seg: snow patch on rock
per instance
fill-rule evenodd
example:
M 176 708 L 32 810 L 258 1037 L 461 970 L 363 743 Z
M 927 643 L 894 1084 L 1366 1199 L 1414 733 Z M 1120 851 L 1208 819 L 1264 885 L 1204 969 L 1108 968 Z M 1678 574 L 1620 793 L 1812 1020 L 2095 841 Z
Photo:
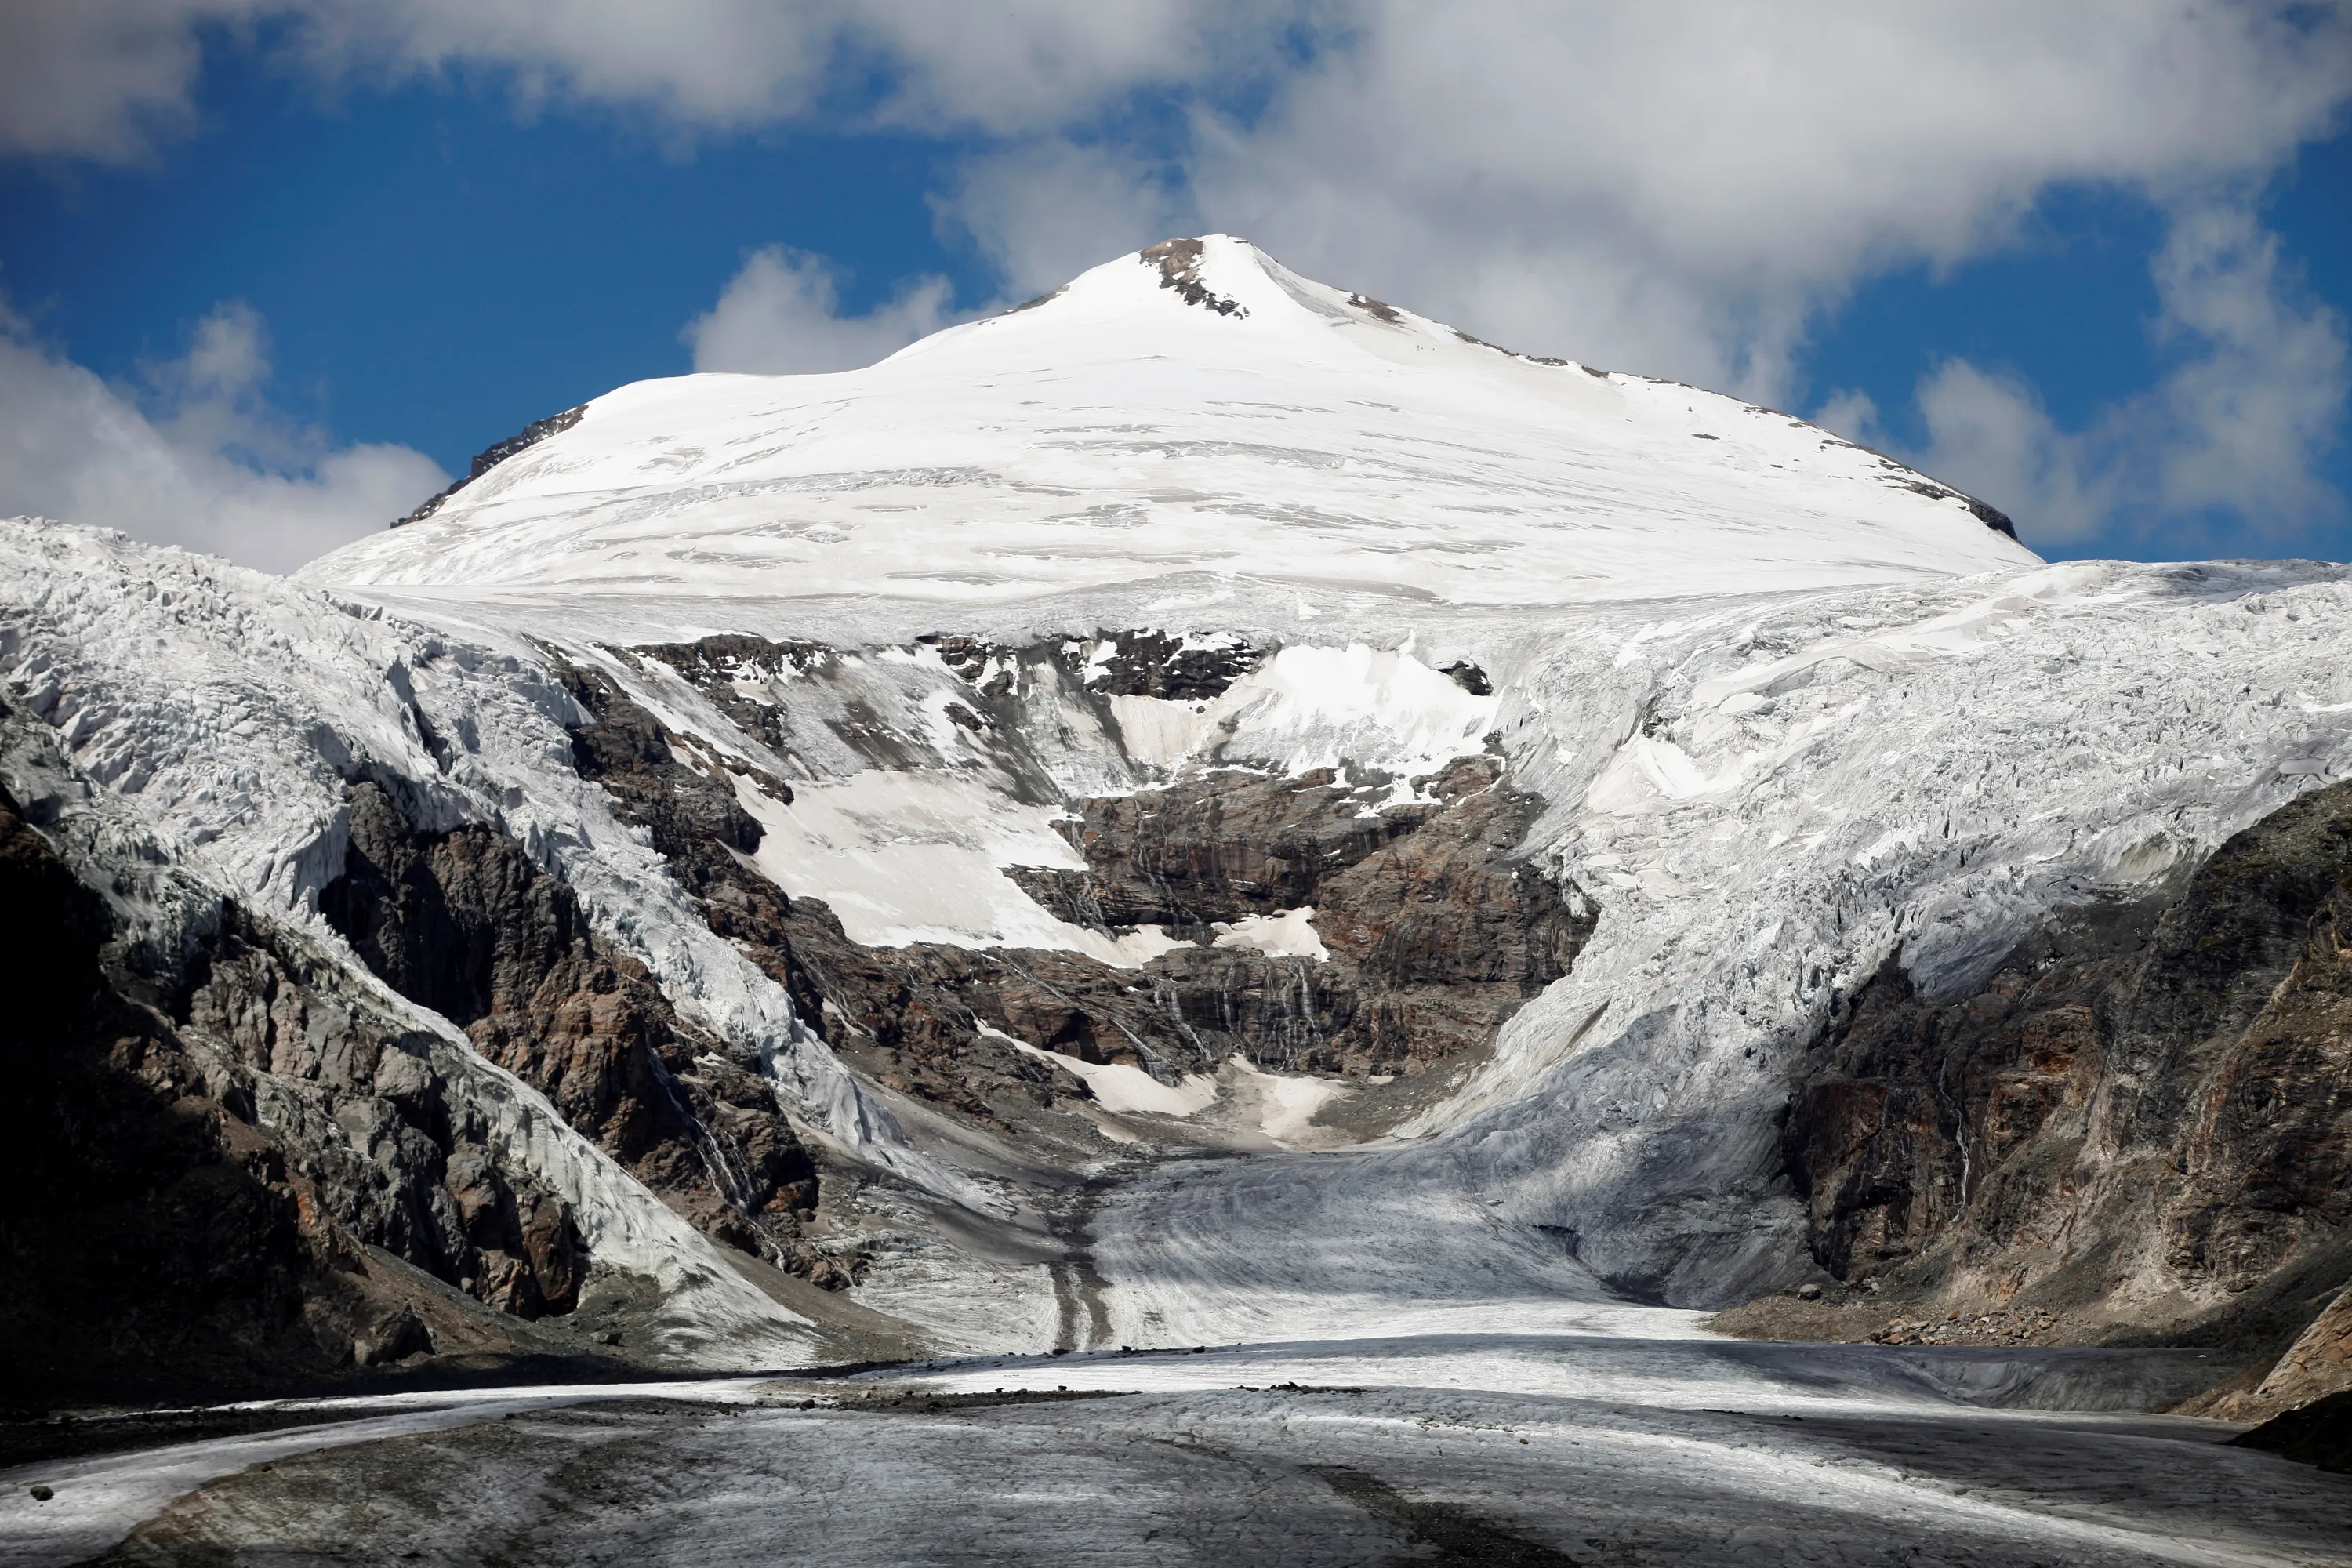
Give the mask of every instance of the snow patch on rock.
M 1310 906 L 1253 916 L 1233 922 L 1214 922 L 1213 928 L 1217 933 L 1212 945 L 1218 948 L 1238 948 L 1253 950 L 1270 956 L 1299 957 L 1318 962 L 1328 961 L 1329 955 L 1313 924 L 1314 910 Z

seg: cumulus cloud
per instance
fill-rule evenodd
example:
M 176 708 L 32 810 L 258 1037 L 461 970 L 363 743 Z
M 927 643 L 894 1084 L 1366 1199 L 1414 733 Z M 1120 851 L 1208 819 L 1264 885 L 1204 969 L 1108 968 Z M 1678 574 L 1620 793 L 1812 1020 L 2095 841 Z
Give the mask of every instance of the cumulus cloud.
M 0 308 L 0 514 L 30 514 L 118 529 L 153 542 L 183 545 L 268 570 L 287 571 L 329 549 L 385 526 L 447 481 L 436 465 L 416 451 L 389 444 L 331 447 L 321 436 L 274 413 L 261 395 L 269 373 L 265 323 L 248 307 L 230 302 L 198 322 L 185 355 L 144 368 L 142 386 L 114 385 L 37 343 L 23 320 Z
M 1262 57 L 1309 7 L 1303 0 L 1002 0 L 986 7 L 939 0 L 0 0 L 0 154 L 59 154 L 119 162 L 145 154 L 152 136 L 184 128 L 205 29 L 269 25 L 275 52 L 323 80 L 393 80 L 422 73 L 509 72 L 526 101 L 567 100 L 637 106 L 688 130 L 726 132 L 823 111 L 863 125 L 1009 135 L 1051 130 L 1096 113 L 1142 87 L 1181 87 L 1228 74 Z
M 905 284 L 892 299 L 863 315 L 845 316 L 838 306 L 842 270 L 824 258 L 778 246 L 755 252 L 725 288 L 713 310 L 688 324 L 681 336 L 692 350 L 695 370 L 778 374 L 835 371 L 866 366 L 952 321 L 951 287 L 943 278 L 928 277 Z
M 2151 331 L 2176 361 L 2156 385 L 2075 430 L 2063 429 L 2022 381 L 1956 358 L 1940 364 L 1916 389 L 1927 444 L 1908 456 L 1927 470 L 1993 502 L 2014 516 L 2029 542 L 2065 549 L 2093 538 L 2200 552 L 2212 545 L 2211 514 L 2224 510 L 2243 519 L 2238 536 L 2270 547 L 2287 543 L 2305 527 L 2339 518 L 2346 503 L 2316 468 L 2334 443 L 2352 383 L 2344 318 L 2305 295 L 2278 246 L 2242 203 L 2196 204 L 2180 212 L 2152 267 L 2161 308 Z M 1869 399 L 1846 393 L 1822 409 L 1822 421 L 1881 447 L 1892 446 Z
M 656 7 L 633 0 L 302 0 L 299 53 L 315 68 L 335 74 L 491 67 L 514 70 L 530 94 L 646 104 L 692 128 L 725 130 L 822 110 L 869 125 L 1013 134 L 1066 126 L 1144 87 L 1195 84 L 1261 55 L 1307 6 L 1303 0 L 1004 0 L 981 6 L 956 0 L 673 0 Z
M 1489 336 L 1770 395 L 1785 395 L 1807 326 L 1861 279 L 1894 264 L 1958 262 L 2006 241 L 2042 194 L 2064 182 L 2117 182 L 2159 194 L 2273 166 L 2327 123 L 2352 84 L 2352 11 L 2215 5 L 2149 6 L 2139 0 L 1916 0 L 1897 7 L 1813 0 L 1766 6 L 1720 0 L 1625 7 L 1610 0 L 1521 0 L 1442 10 L 1402 0 L 1364 0 L 1352 35 L 1282 83 L 1266 111 L 1246 125 L 1211 120 L 1192 153 L 1192 186 L 1207 218 L 1268 242 L 1310 271 L 1339 272 Z

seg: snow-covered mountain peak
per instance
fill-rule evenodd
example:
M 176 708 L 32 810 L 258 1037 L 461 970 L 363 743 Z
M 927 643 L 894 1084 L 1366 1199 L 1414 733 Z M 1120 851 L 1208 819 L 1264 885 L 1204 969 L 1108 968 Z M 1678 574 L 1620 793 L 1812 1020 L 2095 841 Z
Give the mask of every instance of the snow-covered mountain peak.
M 1472 342 L 1450 328 L 1404 312 L 1382 301 L 1327 286 L 1295 274 L 1245 239 L 1217 234 L 1169 239 L 1090 268 L 1060 288 L 1003 313 L 935 334 L 893 356 L 897 361 L 974 352 L 976 370 L 1046 361 L 1059 364 L 1170 358 L 1199 364 L 1262 365 L 1270 361 L 1329 363 L 1339 368 L 1369 351 L 1356 337 L 1334 329 L 1376 329 L 1391 339 L 1402 333 L 1449 349 Z
M 2032 565 L 1998 514 L 1923 475 L 1787 416 L 1686 386 L 1513 353 L 1388 303 L 1303 279 L 1238 237 L 1171 239 L 1093 268 L 1030 305 L 943 331 L 864 371 L 801 375 L 698 374 L 625 385 L 557 420 L 414 523 L 343 549 L 306 569 L 312 580 L 442 598 L 689 598 L 705 605 L 835 599 L 942 612 L 1142 588 L 1139 608 L 1169 595 L 1171 579 L 1274 585 L 1302 606 L 1430 603 L 1502 608 L 1883 582 Z

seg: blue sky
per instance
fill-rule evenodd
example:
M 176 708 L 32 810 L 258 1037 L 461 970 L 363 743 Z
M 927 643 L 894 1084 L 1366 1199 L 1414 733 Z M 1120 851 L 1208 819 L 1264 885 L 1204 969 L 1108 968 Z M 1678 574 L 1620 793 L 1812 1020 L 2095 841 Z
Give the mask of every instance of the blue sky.
M 1213 226 L 1247 234 L 1306 273 L 1391 298 L 1515 347 L 1701 382 L 1820 417 L 2002 504 L 2047 555 L 2352 554 L 2345 318 L 2352 313 L 2352 80 L 2343 7 L 2218 7 L 2220 22 L 2124 24 L 2093 45 L 2023 20 L 1985 57 L 1971 26 L 2003 7 L 1922 5 L 1915 32 L 1858 41 L 1726 36 L 1695 64 L 1689 30 L 1643 36 L 1601 7 L 1538 6 L 1502 50 L 1420 37 L 1393 7 L 1138 6 L 1126 23 L 1076 25 L 1056 0 L 1031 0 L 992 37 L 834 18 L 783 34 L 719 0 L 687 5 L 657 48 L 605 6 L 563 38 L 532 37 L 530 7 L 416 3 L 396 27 L 333 5 L 189 0 L 164 33 L 32 38 L 51 77 L 120 82 L 127 47 L 149 73 L 110 122 L 94 86 L 48 121 L 1 122 L 0 295 L 10 310 L 0 405 L 37 413 L 0 444 L 0 510 L 64 513 L 284 566 L 389 518 L 520 425 L 631 380 L 705 367 L 803 371 L 865 362 L 950 319 L 1024 298 L 1123 247 Z M 1991 104 L 1881 89 L 1886 59 L 1917 57 Z M 78 446 L 73 424 L 131 427 L 122 453 Z M 1669 132 L 1616 135 L 1652 105 Z M 1706 79 L 1770 84 L 1748 100 Z

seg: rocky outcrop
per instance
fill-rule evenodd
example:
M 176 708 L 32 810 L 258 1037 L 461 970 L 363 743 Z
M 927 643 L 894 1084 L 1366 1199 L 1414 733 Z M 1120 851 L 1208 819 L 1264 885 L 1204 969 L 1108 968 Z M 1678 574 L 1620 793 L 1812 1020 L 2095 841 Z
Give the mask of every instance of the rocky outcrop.
M 392 524 L 395 528 L 428 518 L 461 489 L 478 479 L 502 461 L 551 436 L 575 426 L 585 413 L 585 404 L 527 425 L 522 430 L 474 456 L 467 474 Z
M 1468 757 L 1422 781 L 1342 781 L 1329 770 L 1288 779 L 1233 768 L 1192 774 L 1163 788 L 1072 802 L 1066 832 L 1088 869 L 1010 868 L 1005 874 L 1061 919 L 1115 936 L 1156 924 L 1184 942 L 1134 970 L 1062 950 L 972 950 L 932 944 L 871 949 L 851 941 L 822 901 L 788 896 L 747 864 L 761 830 L 737 804 L 734 784 L 752 765 L 666 730 L 600 673 L 572 668 L 565 679 L 596 721 L 574 735 L 579 771 L 608 786 L 623 816 L 645 825 L 711 922 L 790 990 L 801 1016 L 889 1086 L 996 1126 L 1089 1091 L 1003 1037 L 1092 1063 L 1124 1062 L 1171 1081 L 1240 1057 L 1261 1068 L 1361 1076 L 1411 1074 L 1482 1047 L 1508 1016 L 1565 971 L 1592 927 L 1591 909 L 1513 858 L 1538 803 L 1505 785 L 1493 758 Z M 1051 665 L 1074 701 L 1139 696 L 1196 703 L 1214 700 L 1265 657 L 1245 642 L 1139 631 L 1008 647 L 943 637 L 923 644 L 966 685 L 966 728 L 1021 747 L 1021 671 Z M 771 681 L 824 680 L 838 653 L 732 635 L 633 651 L 678 672 L 738 727 L 752 753 L 797 756 L 807 715 L 758 696 Z M 936 764 L 872 717 L 845 707 L 824 721 L 860 755 L 881 765 Z M 1323 952 L 1268 951 L 1253 924 L 1270 915 L 1307 921 Z M 763 771 L 758 787 L 788 801 L 788 788 Z M 1017 756 L 1007 766 L 1015 778 L 1037 774 Z
M 2020 945 L 1969 996 L 1924 997 L 1892 963 L 1854 997 L 1806 1067 L 1786 1126 L 1789 1169 L 1808 1203 L 1812 1255 L 1830 1275 L 1950 1301 L 2061 1311 L 2084 1338 L 2186 1340 L 2275 1354 L 2306 1328 L 2352 1274 L 2352 784 L 2336 784 L 2303 796 L 2224 843 L 2171 900 L 2070 911 Z
M 2352 1399 L 2352 1286 L 2347 1286 L 2275 1362 L 2246 1397 L 2219 1400 L 2214 1414 L 2229 1417 L 2252 1413 L 2294 1408 L 2331 1395 Z
M 142 1396 L 196 1388 L 285 1386 L 432 1352 L 525 1354 L 538 1348 L 436 1279 L 523 1317 L 568 1306 L 585 1264 L 568 1209 L 505 1156 L 491 1130 L 446 1088 L 425 1045 L 354 993 L 333 963 L 299 938 L 134 858 L 95 871 L 146 923 L 131 929 L 34 824 L 52 817 L 0 792 L 0 983 L 13 1000 L 0 1019 L 0 1070 L 12 1087 L 0 1113 L 0 1180 L 19 1198 L 0 1209 L 0 1320 L 13 1394 Z
M 1003 1122 L 1008 1103 L 1045 1107 L 1087 1091 L 986 1031 L 1091 1063 L 1124 1062 L 1168 1080 L 1216 1068 L 1233 1055 L 1263 1068 L 1357 1076 L 1413 1074 L 1485 1046 L 1504 1020 L 1569 966 L 1591 928 L 1591 912 L 1509 857 L 1533 812 L 1533 801 L 1500 786 L 1492 763 L 1470 758 L 1423 784 L 1431 801 L 1372 812 L 1364 795 L 1319 773 L 1288 781 L 1229 771 L 1166 790 L 1080 803 L 1070 833 L 1090 862 L 1089 872 L 1014 868 L 1006 873 L 1063 919 L 1116 934 L 1150 923 L 1192 941 L 1129 970 L 1062 950 L 966 950 L 933 944 L 871 949 L 848 941 L 821 901 L 792 900 L 784 921 L 794 983 L 817 992 L 828 1040 L 870 1052 L 884 1081 L 981 1120 Z M 1311 906 L 1323 958 L 1232 944 L 1233 930 L 1256 917 Z
M 1590 906 L 1511 857 L 1538 809 L 1535 798 L 1506 787 L 1495 760 L 1472 756 L 1413 784 L 1419 799 L 1383 805 L 1387 785 L 1345 784 L 1328 770 L 1283 779 L 1231 769 L 1192 776 L 1168 788 L 1079 802 L 1068 835 L 1089 866 L 1086 874 L 1012 873 L 1064 918 L 1116 930 L 1159 924 L 1171 936 L 1213 945 L 1171 950 L 1144 969 L 1171 996 L 1173 1015 L 1216 1060 L 1236 1048 L 1262 1065 L 1326 1072 L 1411 1073 L 1483 1044 L 1509 1015 L 1567 970 L 1592 928 Z M 1231 943 L 1243 921 L 1308 908 L 1327 958 L 1272 955 Z
M 1208 700 L 1223 695 L 1235 681 L 1257 668 L 1269 651 L 1235 636 L 1181 637 L 1150 629 L 1098 634 L 1083 677 L 1087 688 L 1108 696 L 1147 697 L 1181 702 Z M 938 639 L 950 666 L 964 670 L 951 655 L 952 645 L 963 639 Z
M 1213 292 L 1202 279 L 1204 246 L 1200 238 L 1174 238 L 1150 247 L 1138 253 L 1140 260 L 1160 272 L 1160 287 L 1175 290 L 1186 304 L 1201 307 L 1222 316 L 1246 319 L 1248 312 L 1237 300 Z
M 383 785 L 362 780 L 350 790 L 349 842 L 343 874 L 322 891 L 321 910 L 372 970 L 402 994 L 463 1026 L 483 1054 L 541 1090 L 570 1123 L 711 1237 L 803 1275 L 832 1278 L 831 1262 L 802 1241 L 802 1217 L 816 1208 L 817 1174 L 754 1061 L 685 1026 L 638 963 L 611 951 L 592 932 L 570 887 L 536 868 L 513 839 L 483 826 L 422 834 Z M 658 798 L 670 833 L 684 834 L 711 803 L 693 791 L 666 791 Z M 722 812 L 709 817 L 723 832 L 734 826 Z M 637 743 L 616 729 L 609 743 Z
M 419 1047 L 345 1002 L 331 969 L 239 911 L 235 911 L 192 966 L 178 1019 L 187 1033 L 220 1047 L 232 1062 L 257 1074 L 256 1121 L 296 1130 L 294 1168 L 311 1181 L 328 1212 L 351 1231 L 501 1310 L 527 1319 L 567 1311 L 575 1304 L 586 1262 L 574 1223 L 560 1199 L 499 1157 L 488 1131 L 451 1098 Z
M 335 1295 L 336 1263 L 359 1248 L 303 1212 L 267 1138 L 238 1136 L 245 1125 L 215 1097 L 164 1016 L 125 997 L 105 972 L 100 952 L 111 933 L 103 906 L 27 824 L 15 800 L 0 800 L 0 972 L 13 1002 L 0 1016 L 0 1067 L 11 1085 L 0 1135 L 0 1177 L 16 1197 L 0 1209 L 0 1319 L 19 1395 L 61 1384 L 139 1382 L 186 1363 L 197 1378 L 284 1363 L 316 1373 L 349 1357 L 350 1340 L 305 1321 L 306 1297 Z
M 1055 793 L 1035 756 L 1033 731 L 1060 725 L 1057 700 L 1089 707 L 1107 733 L 1118 730 L 1110 699 L 1136 696 L 1197 704 L 1216 699 L 1264 661 L 1273 650 L 1232 635 L 1178 635 L 1153 629 L 1129 630 L 1007 645 L 971 637 L 932 635 L 892 653 L 917 662 L 930 657 L 969 689 L 941 706 L 942 715 L 993 757 L 1008 775 L 1044 795 Z M 812 738 L 840 747 L 872 767 L 896 770 L 937 767 L 943 760 L 935 743 L 875 710 L 866 696 L 849 689 L 833 701 L 803 704 L 772 700 L 774 687 L 806 691 L 835 685 L 857 656 L 820 645 L 729 633 L 691 643 L 648 645 L 629 653 L 667 667 L 687 680 L 753 744 L 799 765 Z M 601 675 L 575 670 L 571 678 L 596 689 L 581 698 L 593 710 L 610 684 Z M 706 759 L 717 772 L 752 776 L 743 760 L 714 754 Z M 776 798 L 790 801 L 790 788 L 763 772 L 756 781 Z M 694 752 L 692 742 L 670 735 L 670 749 Z M 820 726 L 822 738 L 801 733 Z

